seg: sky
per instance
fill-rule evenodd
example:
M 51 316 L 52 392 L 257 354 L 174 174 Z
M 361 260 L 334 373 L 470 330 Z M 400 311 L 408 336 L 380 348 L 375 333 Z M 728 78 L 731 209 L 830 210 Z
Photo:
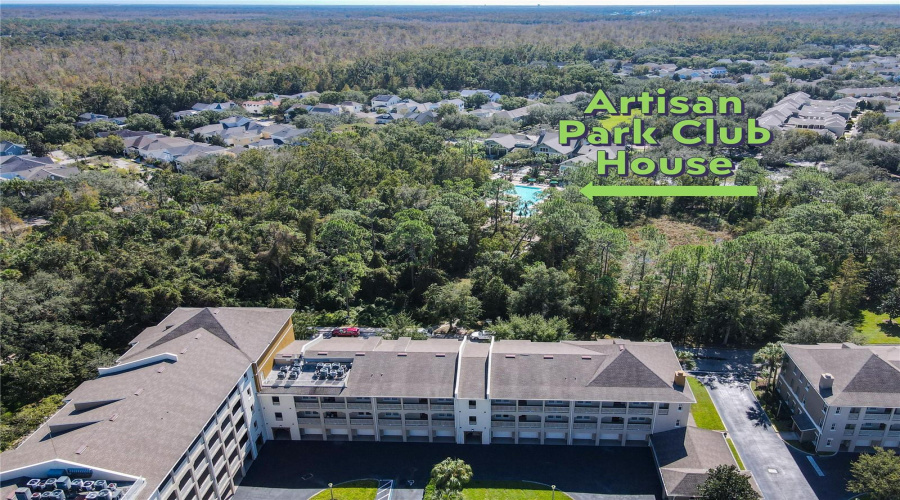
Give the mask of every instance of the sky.
M 149 4 L 210 5 L 214 6 L 231 5 L 246 5 L 250 6 L 271 5 L 382 5 L 459 6 L 463 5 L 476 6 L 494 5 L 505 6 L 635 6 L 653 5 L 670 6 L 701 5 L 833 5 L 876 4 L 897 5 L 898 17 L 900 17 L 900 7 L 897 0 L 715 0 L 560 0 L 260 0 L 256 1 L 248 0 L 0 0 L 0 5 L 29 4 L 89 4 L 128 5 Z

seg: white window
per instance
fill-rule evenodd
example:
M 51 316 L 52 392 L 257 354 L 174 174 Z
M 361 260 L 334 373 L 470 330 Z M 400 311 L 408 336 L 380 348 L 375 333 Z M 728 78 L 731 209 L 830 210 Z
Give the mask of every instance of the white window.
M 833 439 L 827 439 L 826 443 L 826 447 L 831 447 L 832 445 Z
M 831 425 L 831 429 L 833 432 L 836 428 L 836 424 L 834 423 L 832 424 Z
M 273 396 L 272 399 L 272 404 L 275 406 L 279 406 L 280 404 L 280 398 L 277 396 Z
M 283 417 L 282 413 L 277 412 L 273 415 L 275 415 L 275 420 L 278 421 L 283 421 Z
M 835 412 L 836 415 L 839 415 L 841 412 L 841 407 L 836 407 Z
M 680 427 L 680 420 L 676 420 L 675 426 L 678 427 Z

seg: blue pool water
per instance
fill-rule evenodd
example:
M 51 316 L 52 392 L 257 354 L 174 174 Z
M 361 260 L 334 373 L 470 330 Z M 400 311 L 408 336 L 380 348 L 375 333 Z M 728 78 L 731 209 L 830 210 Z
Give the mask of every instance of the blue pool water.
M 530 206 L 534 204 L 538 200 L 538 196 L 542 189 L 538 187 L 532 187 L 519 185 L 515 185 L 514 189 L 517 196 Z

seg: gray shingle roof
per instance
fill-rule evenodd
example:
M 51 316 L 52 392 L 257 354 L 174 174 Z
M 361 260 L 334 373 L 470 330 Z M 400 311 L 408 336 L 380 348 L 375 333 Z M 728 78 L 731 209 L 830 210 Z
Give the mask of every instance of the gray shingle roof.
M 663 479 L 664 487 L 668 496 L 693 497 L 698 496 L 697 487 L 705 481 L 708 469 L 721 465 L 737 465 L 721 432 L 692 427 L 684 427 L 650 435 L 653 451 Z
M 810 384 L 830 406 L 888 407 L 896 407 L 900 398 L 900 346 L 860 346 L 850 343 L 843 344 L 784 345 L 785 352 L 796 365 Z M 819 389 L 820 376 L 825 373 L 830 373 L 834 378 L 833 385 L 830 391 Z
M 132 348 L 119 359 L 120 363 L 139 360 L 162 353 L 176 353 L 177 361 L 155 363 L 93 379 L 82 384 L 67 396 L 65 406 L 16 449 L 4 452 L 0 459 L 4 471 L 57 458 L 146 478 L 147 485 L 138 496 L 138 500 L 149 497 L 214 414 L 251 363 L 257 361 L 291 317 L 292 309 L 226 308 L 210 309 L 178 308 L 157 325 L 146 329 L 136 337 Z M 62 434 L 57 431 L 86 424 Z M 222 336 L 231 338 L 233 342 L 223 341 Z

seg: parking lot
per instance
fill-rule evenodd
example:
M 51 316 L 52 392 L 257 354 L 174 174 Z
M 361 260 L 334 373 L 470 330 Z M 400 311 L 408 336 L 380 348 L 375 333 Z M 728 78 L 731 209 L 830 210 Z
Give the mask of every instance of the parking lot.
M 236 492 L 234 500 L 304 500 L 333 483 L 365 478 L 389 479 L 394 481 L 393 500 L 420 500 L 432 466 L 447 457 L 460 457 L 472 466 L 475 480 L 524 480 L 556 485 L 577 500 L 598 499 L 658 499 L 660 486 L 650 449 L 645 447 L 603 447 L 504 445 L 468 445 L 412 443 L 269 441 L 263 448 L 258 458 Z

